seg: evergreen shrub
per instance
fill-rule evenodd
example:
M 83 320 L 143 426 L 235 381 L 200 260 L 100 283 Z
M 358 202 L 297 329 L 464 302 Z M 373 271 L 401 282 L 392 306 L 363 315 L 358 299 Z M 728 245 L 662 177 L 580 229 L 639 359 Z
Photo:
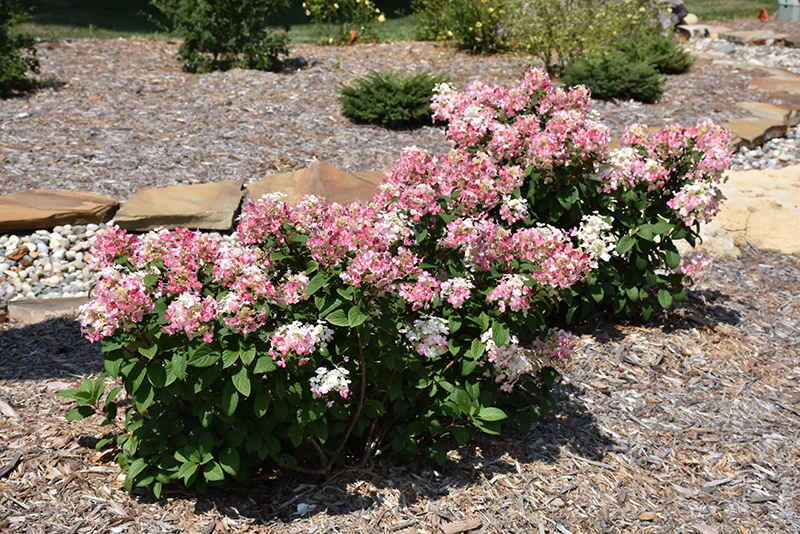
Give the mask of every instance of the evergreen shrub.
M 654 32 L 649 32 L 635 39 L 619 41 L 614 48 L 622 53 L 633 61 L 646 63 L 652 65 L 660 74 L 681 74 L 689 70 L 694 63 L 694 59 L 689 51 L 669 35 L 665 36 Z
M 0 97 L 6 97 L 17 91 L 30 89 L 31 83 L 27 76 L 27 72 L 39 73 L 39 64 L 32 38 L 14 34 L 13 29 L 18 23 L 26 19 L 27 15 L 21 10 L 18 0 L 0 0 Z
M 446 75 L 440 74 L 434 75 L 427 71 L 407 76 L 391 71 L 373 71 L 367 75 L 354 81 L 353 85 L 344 85 L 339 88 L 342 113 L 355 122 L 378 125 L 393 129 L 410 128 L 431 123 L 431 110 L 430 105 L 435 86 L 446 81 Z
M 288 55 L 288 33 L 274 26 L 289 6 L 289 0 L 151 0 L 152 4 L 170 19 L 178 36 L 183 40 L 177 55 L 188 70 L 199 73 L 236 68 L 263 70 L 275 70 L 281 66 L 280 56 Z
M 664 78 L 650 63 L 634 60 L 624 53 L 615 51 L 591 54 L 570 64 L 563 70 L 561 81 L 568 86 L 584 85 L 590 89 L 593 97 L 603 100 L 618 99 L 631 99 L 647 103 L 655 103 L 665 90 Z

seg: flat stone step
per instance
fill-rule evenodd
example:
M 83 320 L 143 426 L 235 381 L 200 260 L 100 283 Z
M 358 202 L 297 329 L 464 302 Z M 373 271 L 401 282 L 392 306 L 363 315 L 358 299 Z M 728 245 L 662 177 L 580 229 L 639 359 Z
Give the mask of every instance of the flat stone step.
M 46 189 L 34 189 L 0 196 L 0 232 L 32 231 L 47 228 L 51 228 L 58 225 L 100 223 L 109 221 L 119 208 L 119 203 L 113 198 L 91 193 Z
M 690 36 L 695 37 L 703 37 L 718 38 L 723 33 L 734 31 L 730 28 L 725 26 L 714 26 L 703 24 L 684 24 L 678 26 L 679 29 L 689 33 Z
M 240 206 L 243 193 L 244 180 L 237 180 L 143 190 L 138 192 L 124 204 L 114 218 L 115 223 L 121 227 L 131 231 L 148 231 L 162 226 L 169 229 L 180 227 L 191 229 L 227 231 L 231 229 Z
M 790 127 L 795 126 L 800 123 L 800 104 L 783 104 L 759 102 L 744 102 L 736 104 L 739 108 L 743 109 L 758 117 L 786 124 Z
M 306 195 L 314 195 L 325 198 L 326 203 L 348 204 L 356 201 L 367 202 L 372 200 L 383 177 L 379 171 L 363 172 L 350 174 L 322 161 L 314 161 L 306 169 L 273 175 L 251 183 L 247 184 L 247 193 L 250 198 L 255 200 L 267 194 L 281 192 L 287 195 L 286 202 L 291 203 L 297 203 Z
M 764 45 L 774 44 L 783 45 L 786 37 L 790 34 L 778 33 L 773 32 L 770 30 L 747 30 L 745 31 L 734 31 L 720 32 L 720 38 L 724 39 L 737 44 L 747 44 Z
M 760 90 L 772 93 L 786 93 L 796 95 L 800 95 L 800 76 L 784 75 L 780 76 L 772 76 L 754 79 L 748 85 L 748 89 L 753 90 Z
M 7 306 L 7 316 L 9 320 L 18 321 L 29 324 L 41 322 L 58 317 L 74 317 L 79 307 L 90 300 L 86 297 L 66 297 L 62 298 L 21 300 L 9 302 Z
M 722 124 L 721 126 L 730 130 L 736 138 L 732 144 L 734 150 L 742 146 L 749 148 L 763 145 L 767 141 L 772 138 L 784 136 L 788 130 L 787 124 L 777 121 L 769 119 L 757 117 L 749 117 L 747 118 L 737 118 Z
M 726 175 L 728 179 L 720 187 L 727 198 L 715 220 L 723 224 L 733 239 L 735 244 L 740 247 L 747 247 L 747 239 L 758 248 L 778 250 L 788 254 L 800 253 L 800 234 L 797 230 L 800 219 L 800 166 L 793 166 L 780 169 L 737 171 L 728 171 Z

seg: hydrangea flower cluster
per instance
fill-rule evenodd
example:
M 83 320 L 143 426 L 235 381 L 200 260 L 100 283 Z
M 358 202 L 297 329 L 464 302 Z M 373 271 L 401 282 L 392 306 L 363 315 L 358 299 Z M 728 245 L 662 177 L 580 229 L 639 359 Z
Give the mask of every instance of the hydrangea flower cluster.
M 576 340 L 572 334 L 564 330 L 557 328 L 551 328 L 543 341 L 538 339 L 534 340 L 533 345 L 533 349 L 537 354 L 543 364 L 549 364 L 555 366 L 562 364 L 572 356 L 576 346 Z
M 616 239 L 611 232 L 613 226 L 596 213 L 591 215 L 584 215 L 581 220 L 581 225 L 571 233 L 578 239 L 580 248 L 591 256 L 592 260 L 592 268 L 597 268 L 598 264 L 598 260 L 609 261 L 612 256 L 616 256 L 615 243 Z
M 321 397 L 332 391 L 338 391 L 341 397 L 346 399 L 350 392 L 349 387 L 351 380 L 346 378 L 349 374 L 349 370 L 339 367 L 329 370 L 323 367 L 316 368 L 315 374 L 310 380 L 310 389 L 312 394 L 317 398 Z M 329 401 L 328 407 L 332 406 L 332 401 Z
M 486 345 L 487 360 L 494 365 L 496 383 L 501 384 L 500 389 L 508 394 L 513 390 L 514 386 L 520 377 L 532 369 L 531 363 L 520 348 L 518 338 L 511 334 L 502 346 L 497 346 L 493 339 L 491 329 L 481 335 L 481 342 Z
M 470 279 L 463 277 L 455 277 L 441 283 L 440 290 L 441 297 L 446 299 L 455 309 L 460 309 L 466 300 L 470 298 L 472 290 L 476 287 Z
M 407 327 L 401 328 L 400 331 L 412 345 L 419 354 L 430 358 L 434 358 L 443 355 L 447 350 L 449 345 L 448 338 L 449 332 L 447 320 L 443 318 L 423 315 L 420 319 L 416 320 L 411 328 Z
M 286 367 L 286 357 L 291 356 L 306 356 L 316 351 L 322 351 L 326 349 L 327 345 L 333 338 L 333 330 L 326 326 L 320 321 L 315 324 L 305 324 L 299 321 L 293 321 L 292 323 L 280 326 L 271 337 L 271 346 L 269 353 L 272 357 L 282 367 Z M 303 365 L 308 362 L 308 358 L 300 358 L 297 365 Z
M 711 268 L 713 261 L 709 256 L 701 252 L 692 252 L 686 256 L 682 257 L 679 265 L 673 272 L 685 275 L 683 283 L 684 287 L 691 287 L 707 275 Z

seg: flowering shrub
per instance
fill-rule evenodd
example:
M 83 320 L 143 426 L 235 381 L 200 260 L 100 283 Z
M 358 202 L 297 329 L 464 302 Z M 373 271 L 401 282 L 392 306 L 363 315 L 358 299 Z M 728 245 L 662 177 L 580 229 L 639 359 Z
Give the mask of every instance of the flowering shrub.
M 416 16 L 416 30 L 419 38 L 425 40 L 446 40 L 455 39 L 461 47 L 482 54 L 496 52 L 509 48 L 507 25 L 509 16 L 513 16 L 517 6 L 517 0 L 413 0 L 412 7 Z
M 302 5 L 306 15 L 314 22 L 320 43 L 325 44 L 355 44 L 359 39 L 363 40 L 374 37 L 374 25 L 385 21 L 386 17 L 374 4 L 371 0 L 305 0 Z
M 570 355 L 574 343 L 569 333 L 547 327 L 545 320 L 562 294 L 572 308 L 586 295 L 592 299 L 618 276 L 623 296 L 637 279 L 619 266 L 646 260 L 647 287 L 657 287 L 662 276 L 683 280 L 686 274 L 655 274 L 665 263 L 672 269 L 671 238 L 695 236 L 696 220 L 712 215 L 715 204 L 708 196 L 682 219 L 667 203 L 687 184 L 712 179 L 724 157 L 719 129 L 703 124 L 691 130 L 667 129 L 650 142 L 629 131 L 624 142 L 634 150 L 605 158 L 608 131 L 587 115 L 588 93 L 552 87 L 545 73 L 532 69 L 517 88 L 474 83 L 463 94 L 441 85 L 432 105 L 437 116 L 447 122 L 452 151 L 436 156 L 415 148 L 407 149 L 388 173 L 371 204 L 327 205 L 312 195 L 291 207 L 276 193 L 246 205 L 233 243 L 187 230 L 154 231 L 137 239 L 114 227 L 98 237 L 92 262 L 100 275 L 91 301 L 78 314 L 89 339 L 102 341 L 108 375 L 120 379 L 132 402 L 115 441 L 128 488 L 145 487 L 159 495 L 164 484 L 178 482 L 202 490 L 230 479 L 243 481 L 261 469 L 292 468 L 325 475 L 336 463 L 368 458 L 383 451 L 421 455 L 444 462 L 448 444 L 466 442 L 478 431 L 497 434 L 504 419 L 518 420 L 523 431 L 548 408 L 549 390 L 558 376 L 557 365 Z M 103 400 L 105 375 L 63 395 L 79 402 L 67 417 L 80 418 L 102 410 L 106 423 L 117 423 L 116 387 Z

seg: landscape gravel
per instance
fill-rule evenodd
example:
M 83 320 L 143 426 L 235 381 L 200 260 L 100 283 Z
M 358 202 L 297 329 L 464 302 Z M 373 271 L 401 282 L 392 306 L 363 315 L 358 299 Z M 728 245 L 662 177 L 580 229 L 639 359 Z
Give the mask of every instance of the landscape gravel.
M 43 229 L 28 235 L 22 234 L 0 236 L 0 302 L 36 298 L 49 298 L 87 295 L 93 281 L 93 275 L 86 265 L 86 256 L 95 239 L 94 234 L 106 225 L 61 226 L 48 230 Z M 774 45 L 734 44 L 724 40 L 705 38 L 691 38 L 686 45 L 692 52 L 720 56 L 711 63 L 714 67 L 727 66 L 737 72 L 744 64 L 782 69 L 791 72 L 800 73 L 800 50 Z M 800 125 L 789 130 L 785 137 L 771 139 L 761 147 L 750 149 L 742 147 L 733 155 L 731 170 L 776 169 L 800 163 Z M 649 109 L 639 102 L 594 102 L 602 121 L 607 123 L 618 134 L 620 120 L 628 122 L 646 122 Z M 427 144 L 439 146 L 432 139 L 441 135 L 433 128 L 428 127 L 421 130 Z M 674 77 L 667 83 L 676 94 L 673 98 L 681 99 L 677 93 L 683 90 Z M 680 110 L 667 109 L 666 114 L 678 118 Z M 712 97 L 725 89 L 711 86 Z M 394 135 L 410 139 L 411 132 L 401 132 Z M 121 198 L 127 196 L 128 192 L 116 191 Z M 17 189 L 12 183 L 6 183 L 6 188 Z M 97 189 L 98 181 L 94 181 L 93 189 Z M 718 111 L 703 108 L 705 112 Z

